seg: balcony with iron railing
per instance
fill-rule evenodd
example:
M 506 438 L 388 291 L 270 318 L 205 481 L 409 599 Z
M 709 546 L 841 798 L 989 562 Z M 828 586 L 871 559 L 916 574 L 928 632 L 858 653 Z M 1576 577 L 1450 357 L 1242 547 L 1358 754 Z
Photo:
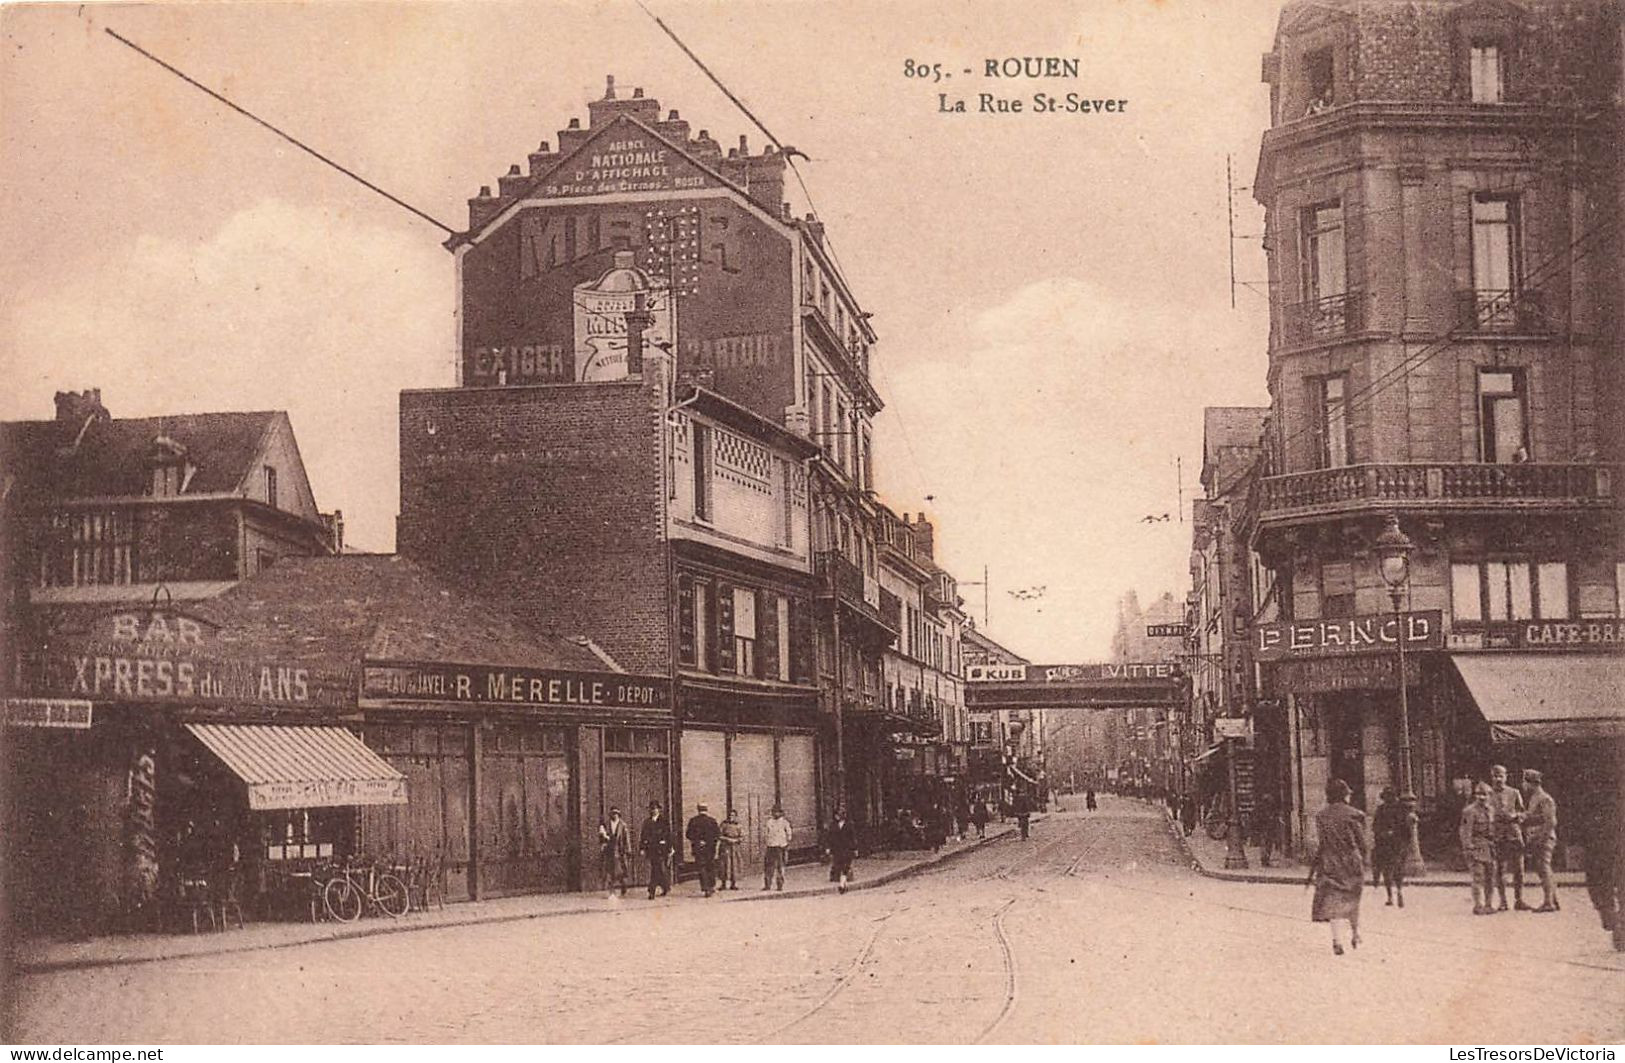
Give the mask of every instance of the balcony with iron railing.
M 836 551 L 821 551 L 815 557 L 815 572 L 820 582 L 819 597 L 832 599 L 855 616 L 870 623 L 894 639 L 901 632 L 900 602 L 897 609 L 897 622 L 892 622 L 882 611 L 886 593 L 876 580 L 863 572 L 861 568 Z
M 1257 481 L 1256 511 L 1260 524 L 1279 523 L 1297 518 L 1370 510 L 1571 510 L 1604 509 L 1617 503 L 1611 482 L 1617 467 L 1598 463 L 1390 463 L 1343 466 L 1270 477 Z
M 1362 332 L 1366 327 L 1367 292 L 1351 291 L 1285 306 L 1282 318 L 1282 325 L 1285 343 L 1295 346 L 1326 342 Z
M 1469 290 L 1456 292 L 1456 320 L 1458 329 L 1465 332 L 1507 334 L 1545 334 L 1552 330 L 1544 292 L 1534 289 L 1506 290 Z

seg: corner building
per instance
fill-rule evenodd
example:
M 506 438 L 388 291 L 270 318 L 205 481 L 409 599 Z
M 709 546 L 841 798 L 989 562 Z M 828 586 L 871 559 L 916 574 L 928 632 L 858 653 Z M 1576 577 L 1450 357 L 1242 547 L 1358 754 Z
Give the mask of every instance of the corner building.
M 1407 688 L 1424 849 L 1449 850 L 1460 804 L 1493 762 L 1543 769 L 1564 812 L 1564 840 L 1582 845 L 1594 795 L 1620 787 L 1609 743 L 1625 732 L 1618 696 L 1621 598 L 1625 583 L 1619 547 L 1619 289 L 1610 272 L 1618 265 L 1619 5 L 1598 0 L 1559 2 L 1333 0 L 1286 5 L 1263 69 L 1273 107 L 1252 190 L 1266 211 L 1271 298 L 1270 413 L 1262 475 L 1246 508 L 1259 561 L 1257 645 L 1262 697 L 1280 703 L 1276 736 L 1293 761 L 1282 802 L 1306 826 L 1328 776 L 1344 778 L 1360 806 L 1372 809 L 1383 786 L 1400 787 L 1399 691 Z M 1389 513 L 1415 544 L 1398 622 L 1373 546 Z M 1402 630 L 1411 653 L 1401 677 L 1394 642 Z
M 469 229 L 446 242 L 457 262 L 458 387 L 402 394 L 400 552 L 505 604 L 539 629 L 586 633 L 627 669 L 672 677 L 677 723 L 670 779 L 658 791 L 686 817 L 701 800 L 717 815 L 737 808 L 756 859 L 760 824 L 781 803 L 797 827 L 797 847 L 812 846 L 846 784 L 843 715 L 879 697 L 881 651 L 898 633 L 879 606 L 869 421 L 881 404 L 867 378 L 873 331 L 832 261 L 817 219 L 793 217 L 783 198 L 786 158 L 772 146 L 752 155 L 744 139 L 728 150 L 638 90 L 623 96 L 610 79 L 605 95 L 560 133 L 469 203 Z M 640 807 L 647 796 L 635 786 L 618 797 Z M 617 799 L 606 786 L 603 811 Z

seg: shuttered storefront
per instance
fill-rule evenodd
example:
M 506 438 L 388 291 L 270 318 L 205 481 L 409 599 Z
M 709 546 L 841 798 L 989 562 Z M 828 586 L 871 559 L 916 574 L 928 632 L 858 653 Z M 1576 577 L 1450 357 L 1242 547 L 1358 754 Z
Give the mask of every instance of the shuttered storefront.
M 367 854 L 390 859 L 400 859 L 441 867 L 446 900 L 466 900 L 470 898 L 471 779 L 470 727 L 466 724 L 368 724 L 363 733 L 367 745 L 406 776 L 408 802 L 404 805 L 363 807 L 360 812 L 362 848 Z
M 571 770 L 566 729 L 520 724 L 499 724 L 481 731 L 482 748 L 479 813 L 479 881 L 481 897 L 491 897 L 522 893 L 570 891 L 575 880 L 575 835 L 571 815 Z
M 797 848 L 815 843 L 816 838 L 817 818 L 817 781 L 815 736 L 786 734 L 779 737 L 779 784 L 781 804 L 799 835 L 795 843 Z

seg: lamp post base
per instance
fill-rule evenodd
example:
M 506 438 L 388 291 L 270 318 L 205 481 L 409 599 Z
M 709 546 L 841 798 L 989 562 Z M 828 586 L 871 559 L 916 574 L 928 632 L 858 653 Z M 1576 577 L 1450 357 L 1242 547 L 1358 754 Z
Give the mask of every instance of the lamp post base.
M 1223 865 L 1225 869 L 1247 869 L 1249 865 L 1241 836 L 1240 824 L 1232 820 L 1227 835 L 1227 849 Z
M 1402 865 L 1404 877 L 1408 880 L 1423 879 L 1428 874 L 1420 850 L 1418 824 L 1415 814 L 1416 798 L 1408 792 L 1400 798 L 1401 804 L 1409 813 L 1408 819 L 1407 846 Z

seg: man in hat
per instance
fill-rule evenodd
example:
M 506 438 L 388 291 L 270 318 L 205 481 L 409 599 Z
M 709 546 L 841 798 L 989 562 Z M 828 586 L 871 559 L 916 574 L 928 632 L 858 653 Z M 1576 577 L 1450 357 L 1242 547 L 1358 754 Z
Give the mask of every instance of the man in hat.
M 739 823 L 737 811 L 730 808 L 725 819 L 720 825 L 720 832 L 718 854 L 718 889 L 737 890 L 737 873 L 742 854 L 741 848 L 744 838 L 742 825 Z
M 1525 808 L 1522 825 L 1526 861 L 1539 877 L 1543 893 L 1543 904 L 1534 911 L 1544 913 L 1559 911 L 1559 902 L 1551 865 L 1557 837 L 1557 808 L 1555 800 L 1543 787 L 1543 774 L 1532 768 L 1523 770 L 1522 777 Z
M 763 891 L 775 886 L 782 892 L 789 848 L 793 834 L 793 828 L 781 807 L 775 806 L 765 826 L 764 882 Z
M 639 846 L 649 864 L 648 898 L 654 899 L 657 887 L 662 896 L 668 895 L 671 884 L 671 861 L 675 846 L 673 832 L 669 821 L 664 818 L 661 802 L 651 800 L 648 814 L 639 833 Z
M 704 803 L 699 803 L 695 814 L 686 825 L 685 836 L 690 843 L 695 863 L 697 867 L 703 896 L 710 897 L 714 893 L 715 859 L 720 832 L 718 822 L 708 814 L 708 806 Z
M 619 895 L 625 896 L 631 849 L 630 826 L 622 819 L 619 807 L 611 807 L 607 820 L 601 822 L 599 829 L 601 878 L 605 888 L 612 893 L 618 889 Z
M 1494 860 L 1496 837 L 1496 819 L 1491 800 L 1491 788 L 1488 783 L 1478 782 L 1474 790 L 1475 800 L 1466 806 L 1461 816 L 1459 835 L 1462 854 L 1468 864 L 1474 905 L 1473 915 L 1494 914 L 1493 900 Z
M 1499 900 L 1498 911 L 1508 910 L 1505 876 L 1507 871 L 1511 872 L 1516 910 L 1523 911 L 1530 910 L 1523 898 L 1523 867 L 1524 841 L 1521 824 L 1524 814 L 1524 804 L 1522 796 L 1517 789 L 1507 784 L 1508 773 L 1505 766 L 1497 764 L 1491 768 L 1491 806 L 1495 814 L 1496 839 L 1493 868 L 1495 885 Z

